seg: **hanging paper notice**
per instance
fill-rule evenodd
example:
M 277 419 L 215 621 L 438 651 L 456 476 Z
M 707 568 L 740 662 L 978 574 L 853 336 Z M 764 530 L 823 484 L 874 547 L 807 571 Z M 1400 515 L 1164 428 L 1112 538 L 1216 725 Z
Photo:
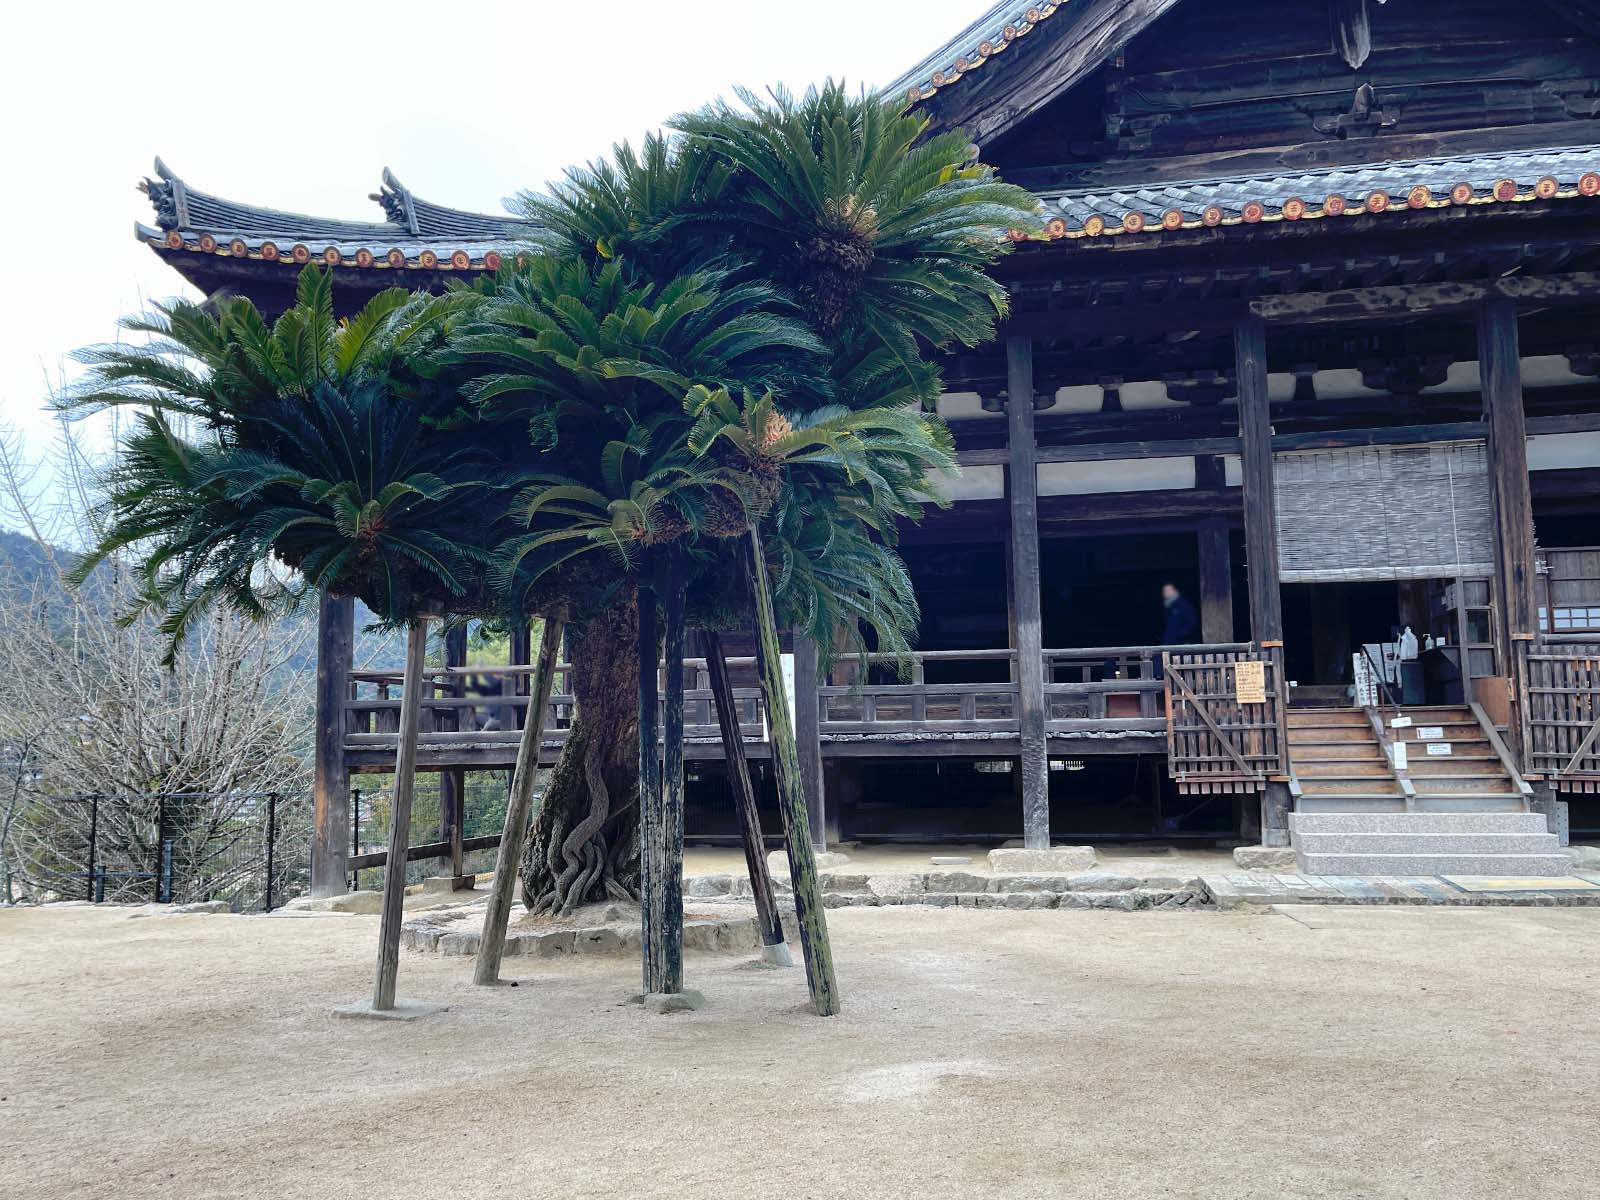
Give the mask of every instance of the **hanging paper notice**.
M 1265 664 L 1261 661 L 1241 661 L 1235 664 L 1235 701 L 1240 704 L 1264 704 L 1266 700 L 1265 675 Z

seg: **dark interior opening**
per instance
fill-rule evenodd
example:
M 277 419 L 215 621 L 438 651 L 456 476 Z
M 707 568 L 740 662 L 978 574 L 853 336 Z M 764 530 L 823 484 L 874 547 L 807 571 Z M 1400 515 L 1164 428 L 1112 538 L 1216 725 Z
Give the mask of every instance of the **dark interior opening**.
M 1288 679 L 1302 686 L 1348 686 L 1352 681 L 1352 657 L 1363 644 L 1393 640 L 1400 618 L 1400 587 L 1395 581 L 1289 583 L 1282 586 L 1285 666 Z

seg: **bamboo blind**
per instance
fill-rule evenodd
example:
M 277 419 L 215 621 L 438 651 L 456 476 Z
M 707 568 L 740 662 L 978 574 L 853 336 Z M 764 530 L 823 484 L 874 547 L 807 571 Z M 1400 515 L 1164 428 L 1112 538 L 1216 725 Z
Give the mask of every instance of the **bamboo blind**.
M 1369 581 L 1486 575 L 1492 573 L 1492 521 L 1486 450 L 1482 440 L 1409 446 L 1375 447 L 1285 453 L 1275 456 L 1275 495 L 1282 579 L 1286 582 Z

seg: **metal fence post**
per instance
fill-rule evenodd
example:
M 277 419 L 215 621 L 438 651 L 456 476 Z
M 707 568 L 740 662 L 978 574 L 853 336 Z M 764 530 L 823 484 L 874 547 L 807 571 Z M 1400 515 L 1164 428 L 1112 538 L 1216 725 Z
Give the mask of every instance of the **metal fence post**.
M 270 913 L 273 907 L 274 893 L 274 851 L 276 832 L 276 810 L 277 792 L 268 792 L 268 809 L 266 857 L 265 911 Z
M 165 795 L 158 795 L 157 828 L 156 850 L 157 856 L 154 866 L 155 890 L 155 901 L 160 904 L 164 899 L 163 893 L 166 873 L 165 821 L 166 799 Z
M 99 794 L 94 794 L 90 796 L 91 806 L 91 820 L 88 839 L 88 863 L 85 898 L 91 902 L 98 902 L 96 894 L 96 862 Z M 100 889 L 103 899 L 103 882 Z
M 352 799 L 351 850 L 352 856 L 358 855 L 360 851 L 361 799 L 361 789 L 357 788 L 351 790 Z M 350 873 L 350 891 L 358 890 L 359 880 L 359 869 L 352 869 Z

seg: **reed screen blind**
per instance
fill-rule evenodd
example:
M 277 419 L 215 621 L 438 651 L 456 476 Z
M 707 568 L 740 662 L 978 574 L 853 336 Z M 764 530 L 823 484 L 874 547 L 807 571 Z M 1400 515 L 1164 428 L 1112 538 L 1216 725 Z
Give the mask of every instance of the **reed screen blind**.
M 1492 518 L 1486 451 L 1482 440 L 1421 445 L 1284 453 L 1275 456 L 1275 490 L 1281 577 L 1284 582 L 1364 581 L 1481 576 L 1492 574 Z

